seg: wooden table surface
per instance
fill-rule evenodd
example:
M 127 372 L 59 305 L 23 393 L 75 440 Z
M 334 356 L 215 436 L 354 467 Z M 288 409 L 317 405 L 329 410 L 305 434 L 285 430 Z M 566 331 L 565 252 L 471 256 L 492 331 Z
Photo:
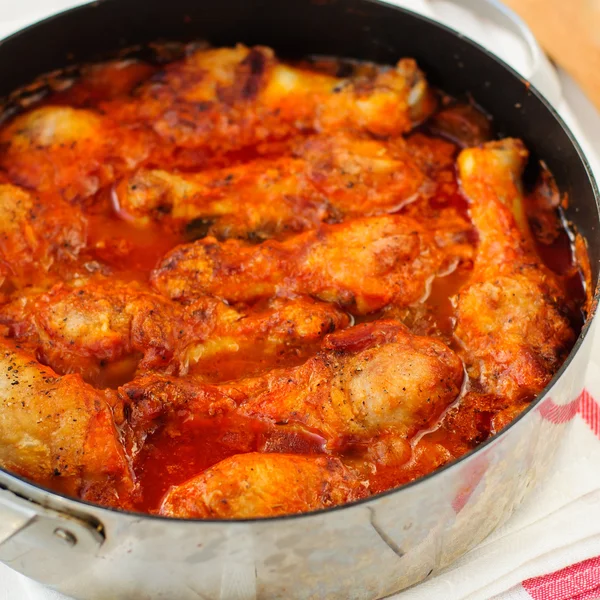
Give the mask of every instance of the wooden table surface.
M 575 79 L 598 109 L 600 109 L 600 0 L 502 0 L 521 16 L 531 29 L 543 47 L 553 60 L 568 72 Z

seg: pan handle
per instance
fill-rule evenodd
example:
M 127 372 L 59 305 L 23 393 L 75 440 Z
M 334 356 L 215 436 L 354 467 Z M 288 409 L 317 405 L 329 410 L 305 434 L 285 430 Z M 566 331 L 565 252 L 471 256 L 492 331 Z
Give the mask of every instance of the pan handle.
M 68 560 L 68 553 L 74 549 L 79 552 L 96 553 L 105 540 L 103 527 L 99 522 L 64 513 L 42 505 L 18 495 L 5 488 L 0 488 L 0 561 L 10 564 L 15 561 L 19 562 L 18 570 L 25 575 L 37 568 L 33 559 L 28 567 L 27 549 L 42 544 L 49 553 L 54 551 L 66 554 L 64 559 Z
M 31 523 L 36 517 L 36 512 L 33 507 L 33 502 L 30 507 L 26 504 L 17 504 L 16 500 L 16 496 L 7 490 L 0 489 L 0 547 L 12 537 Z

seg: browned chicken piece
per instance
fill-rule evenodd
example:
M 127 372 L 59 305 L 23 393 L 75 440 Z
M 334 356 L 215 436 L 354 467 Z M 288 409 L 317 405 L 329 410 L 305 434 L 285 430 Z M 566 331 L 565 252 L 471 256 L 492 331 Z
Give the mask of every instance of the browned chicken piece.
M 79 280 L 71 284 L 57 284 L 47 292 L 34 292 L 0 308 L 0 322 L 9 326 L 9 332 L 13 337 L 35 344 L 40 360 L 61 374 L 76 372 L 98 387 L 115 387 L 132 378 L 136 370 L 157 370 L 170 373 L 195 373 L 211 380 L 228 379 L 232 371 L 238 373 L 246 360 L 246 376 L 276 366 L 287 358 L 299 359 L 310 355 L 324 335 L 349 324 L 349 317 L 335 307 L 306 298 L 276 299 L 252 310 L 237 310 L 214 298 L 201 298 L 188 307 L 182 307 L 136 283 L 97 278 Z
M 91 388 L 77 375 L 57 376 L 55 372 L 41 365 L 17 344 L 2 341 L 0 355 L 0 458 L 1 466 L 28 478 L 66 493 L 111 505 L 124 505 L 133 485 L 128 464 L 115 427 L 109 404 L 113 401 L 112 397 Z
M 180 174 L 159 170 L 141 170 L 119 184 L 116 190 L 120 214 L 140 227 L 160 222 L 181 230 L 186 223 L 188 235 L 201 238 L 209 234 L 221 239 L 230 238 L 265 239 L 281 233 L 305 230 L 331 217 L 331 211 L 326 198 L 307 178 L 305 161 L 286 157 L 273 160 L 260 159 L 243 165 L 191 174 Z
M 157 420 L 163 421 L 170 415 L 186 419 L 201 418 L 235 410 L 242 415 L 278 425 L 290 425 L 316 432 L 324 438 L 329 449 L 334 450 L 354 441 L 389 436 L 412 437 L 420 430 L 430 427 L 458 397 L 464 377 L 462 363 L 455 353 L 441 342 L 432 338 L 413 336 L 400 322 L 380 321 L 350 328 L 327 336 L 319 353 L 299 367 L 276 369 L 254 379 L 242 379 L 217 386 L 210 386 L 194 380 L 175 380 L 150 375 L 125 385 L 120 391 L 125 404 L 129 405 L 129 421 L 136 437 L 142 438 Z
M 263 88 L 257 93 L 257 104 L 266 114 L 267 118 L 274 114 L 278 120 L 295 123 L 296 128 L 300 122 L 307 128 L 330 132 L 346 129 L 363 131 L 379 136 L 396 136 L 406 132 L 425 118 L 435 106 L 424 76 L 413 59 L 402 59 L 393 67 L 379 67 L 373 75 L 352 77 L 346 79 L 332 77 L 278 63 L 267 70 Z M 249 52 L 249 60 L 256 60 L 257 48 Z
M 292 153 L 306 161 L 307 175 L 314 185 L 325 195 L 335 214 L 344 217 L 364 216 L 395 212 L 419 197 L 429 197 L 435 187 L 413 156 L 409 145 L 401 138 L 387 141 L 341 132 L 333 132 L 325 136 L 311 136 L 296 142 L 292 146 Z
M 310 511 L 327 508 L 362 498 L 367 495 L 367 485 L 337 458 L 281 454 L 248 453 L 233 456 L 218 463 L 198 476 L 180 485 L 172 487 L 164 498 L 159 513 L 166 516 L 186 518 L 236 519 L 266 517 Z
M 238 391 L 227 386 L 223 389 L 218 385 L 207 383 L 200 377 L 174 377 L 157 373 L 145 373 L 118 388 L 119 404 L 123 409 L 122 413 L 126 420 L 122 424 L 130 453 L 134 459 L 143 448 L 144 443 L 148 436 L 159 430 L 166 429 L 166 434 L 176 438 L 181 435 L 180 427 L 182 422 L 189 423 L 196 419 L 213 418 L 236 413 L 237 405 L 247 399 L 244 390 Z
M 516 401 L 532 399 L 543 389 L 564 359 L 574 340 L 574 334 L 568 318 L 568 304 L 558 277 L 546 267 L 535 252 L 524 208 L 521 184 L 521 178 L 528 154 L 520 140 L 504 139 L 460 152 L 458 165 L 462 188 L 471 204 L 471 216 L 479 234 L 479 248 L 472 277 L 456 298 L 457 324 L 455 334 L 463 345 L 470 376 L 479 383 L 484 392 L 499 397 L 500 408 Z
M 186 307 L 186 314 L 191 315 L 193 321 L 202 323 L 194 340 L 179 353 L 180 372 L 201 375 L 206 381 L 224 381 L 252 375 L 291 362 L 295 364 L 315 353 L 325 335 L 347 326 L 350 322 L 350 317 L 335 306 L 301 297 L 291 299 L 275 298 L 267 302 L 265 306 L 256 306 L 251 309 L 234 308 L 217 299 L 205 297 Z
M 141 285 L 105 279 L 89 279 L 67 284 L 59 283 L 46 293 L 23 296 L 0 310 L 0 322 L 9 325 L 11 334 L 18 339 L 26 340 L 36 345 L 41 360 L 60 373 L 78 373 L 98 387 L 114 386 L 130 379 L 140 363 L 143 368 L 165 367 L 171 363 L 178 344 L 187 333 L 189 325 L 185 325 L 179 307 L 160 295 L 145 290 Z
M 155 130 L 167 143 L 186 148 L 213 147 L 221 151 L 252 145 L 264 140 L 285 138 L 300 131 L 337 131 L 341 129 L 351 129 L 381 136 L 394 136 L 409 130 L 432 110 L 434 104 L 425 79 L 413 60 L 404 58 L 395 66 L 376 69 L 372 75 L 344 79 L 282 64 L 275 57 L 272 50 L 264 47 L 249 48 L 238 44 L 235 48 L 202 49 L 194 52 L 183 60 L 170 65 L 138 89 L 138 98 L 121 108 L 121 119 L 133 121 L 140 120 L 152 122 Z
M 150 142 L 136 130 L 119 130 L 111 119 L 91 110 L 48 105 L 33 110 L 20 115 L 0 132 L 0 166 L 8 175 L 12 181 L 27 188 L 57 193 L 69 201 L 82 199 L 93 195 L 104 185 L 114 180 L 117 173 L 132 168 L 147 156 L 148 150 L 145 146 Z
M 234 302 L 247 302 L 276 295 L 304 294 L 340 304 L 353 314 L 366 314 L 382 308 L 392 302 L 398 305 L 412 304 L 426 297 L 430 283 L 437 273 L 447 268 L 447 256 L 436 245 L 433 235 L 415 220 L 397 215 L 358 219 L 338 225 L 322 225 L 317 229 L 291 237 L 284 242 L 268 241 L 258 245 L 232 240 L 220 243 L 212 237 L 177 247 L 167 255 L 152 274 L 151 281 L 156 288 L 173 299 L 188 302 L 196 296 L 209 294 Z
M 161 222 L 179 228 L 188 223 L 188 234 L 200 237 L 211 235 L 221 239 L 233 237 L 258 240 L 311 228 L 323 221 L 339 220 L 346 217 L 372 215 L 396 211 L 419 196 L 433 191 L 433 185 L 417 166 L 400 140 L 389 143 L 339 133 L 326 138 L 312 137 L 293 146 L 295 158 L 289 156 L 272 159 L 260 159 L 227 168 L 214 169 L 192 174 L 179 174 L 162 170 L 140 170 L 120 183 L 116 191 L 120 215 L 142 227 Z
M 237 409 L 244 415 L 272 421 L 279 424 L 292 423 L 317 431 L 326 438 L 328 447 L 333 448 L 355 439 L 367 439 L 388 434 L 408 438 L 434 424 L 439 417 L 458 397 L 464 376 L 461 360 L 446 346 L 433 338 L 414 336 L 400 323 L 392 321 L 381 321 L 357 326 L 328 336 L 320 353 L 299 367 L 272 371 L 262 380 L 235 382 L 229 385 L 237 392 L 244 391 L 249 397 Z
M 79 210 L 69 206 L 59 198 L 52 196 L 42 196 L 11 184 L 0 182 L 0 276 L 4 288 L 22 288 L 34 284 L 39 287 L 44 287 L 48 281 L 55 281 L 62 267 L 72 264 L 86 243 L 86 220 Z

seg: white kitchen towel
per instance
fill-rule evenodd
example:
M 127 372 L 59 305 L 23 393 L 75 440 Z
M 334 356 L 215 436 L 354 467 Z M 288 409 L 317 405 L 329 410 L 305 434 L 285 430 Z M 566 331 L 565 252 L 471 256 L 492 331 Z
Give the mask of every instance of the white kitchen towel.
M 508 522 L 477 547 L 436 577 L 394 597 L 400 600 L 594 600 L 600 596 L 600 404 L 600 336 L 597 335 L 592 352 L 593 356 L 580 406 L 561 454 L 549 479 L 529 496 L 526 502 Z M 536 80 L 577 136 L 596 173 L 600 173 L 600 115 L 573 89 L 574 83 L 561 74 L 568 102 L 561 96 L 559 80 L 547 61 L 536 61 L 526 40 L 479 15 L 476 2 L 470 2 L 472 11 L 466 10 L 464 1 L 457 4 L 449 0 L 393 0 L 398 4 L 437 19 L 454 28 L 496 53 L 528 79 L 537 73 Z M 68 7 L 83 3 L 73 0 L 0 0 L 0 38 L 31 22 Z M 63 596 L 29 580 L 0 563 L 0 600 L 66 600 Z M 585 123 L 585 132 L 599 131 L 598 137 L 583 135 Z M 544 69 L 543 77 L 539 77 L 539 69 Z

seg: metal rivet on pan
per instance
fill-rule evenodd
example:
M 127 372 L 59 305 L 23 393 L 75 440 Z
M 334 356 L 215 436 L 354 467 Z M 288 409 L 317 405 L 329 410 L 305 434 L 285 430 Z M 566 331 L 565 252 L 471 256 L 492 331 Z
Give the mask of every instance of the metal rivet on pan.
M 77 539 L 75 535 L 69 531 L 65 529 L 61 528 L 56 528 L 53 533 L 57 537 L 68 545 L 73 546 L 77 544 Z

